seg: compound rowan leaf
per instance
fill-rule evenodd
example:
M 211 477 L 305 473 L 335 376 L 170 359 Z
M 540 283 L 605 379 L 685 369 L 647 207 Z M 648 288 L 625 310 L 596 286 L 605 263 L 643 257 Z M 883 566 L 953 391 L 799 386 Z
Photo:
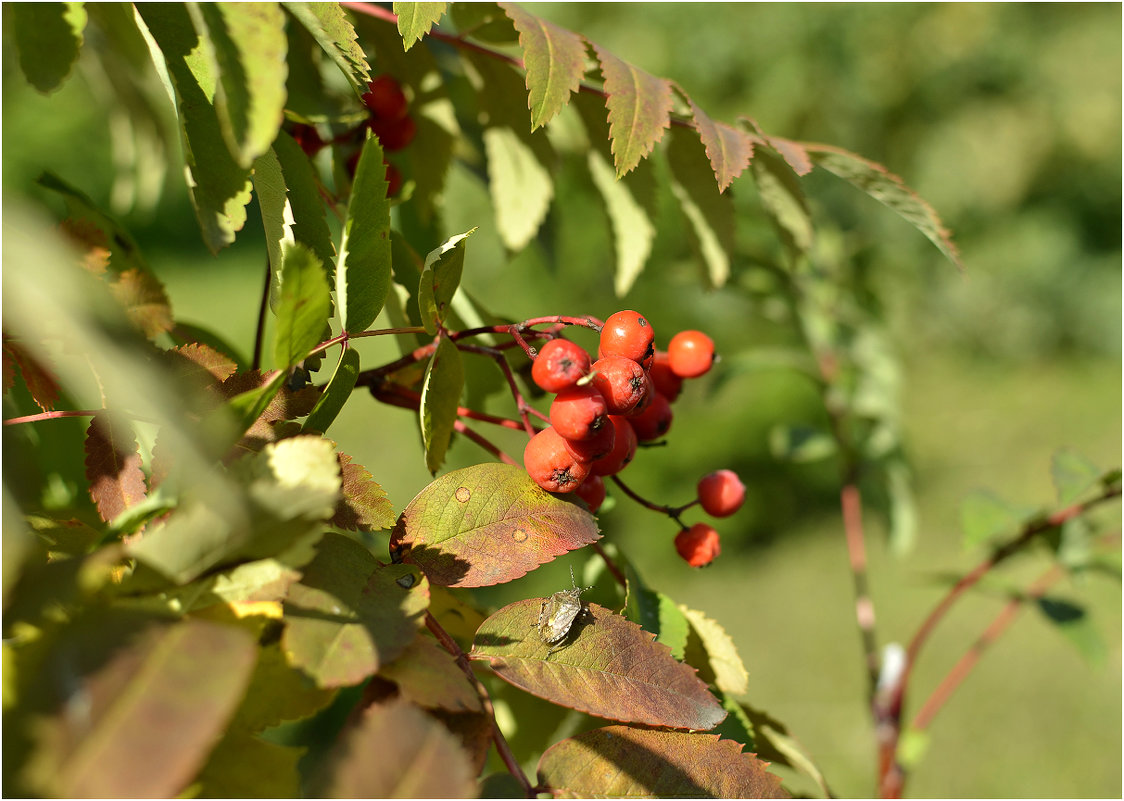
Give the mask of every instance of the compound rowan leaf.
M 557 26 L 530 13 L 515 3 L 504 2 L 498 4 L 512 21 L 519 34 L 519 43 L 523 53 L 523 61 L 526 71 L 526 85 L 529 92 L 528 107 L 531 112 L 531 127 L 532 131 L 550 121 L 567 103 L 571 93 L 578 90 L 585 72 L 586 42 L 580 35 Z
M 438 645 L 432 637 L 418 635 L 398 658 L 380 670 L 379 675 L 397 684 L 401 697 L 423 707 L 444 709 L 453 712 L 482 711 L 482 703 L 473 686 L 448 652 Z
M 396 518 L 393 511 L 393 507 L 386 493 L 363 466 L 353 463 L 349 455 L 338 452 L 342 481 L 341 496 L 331 521 L 332 525 L 348 530 L 371 531 L 389 528 L 394 524 Z
M 60 388 L 51 370 L 36 356 L 27 351 L 19 342 L 5 338 L 3 344 L 3 350 L 5 362 L 5 392 L 8 388 L 7 375 L 11 363 L 18 367 L 30 394 L 37 405 L 45 411 L 52 410 L 59 398 Z
M 620 59 L 594 43 L 594 49 L 601 66 L 607 98 L 608 117 L 617 177 L 627 174 L 649 153 L 670 125 L 670 114 L 673 106 L 672 85 L 669 80 L 653 76 Z
M 341 326 L 347 333 L 358 333 L 366 329 L 376 318 L 384 305 L 391 281 L 390 205 L 387 196 L 386 166 L 383 160 L 383 150 L 376 137 L 369 136 L 364 144 L 356 170 L 341 237 L 335 280 L 336 299 L 340 312 Z
M 338 3 L 320 2 L 285 2 L 284 6 L 309 32 L 329 57 L 333 60 L 356 89 L 365 92 L 370 79 L 370 67 L 362 48 L 358 44 L 357 35 L 342 6 Z
M 583 733 L 555 744 L 542 755 L 538 764 L 539 784 L 549 789 L 555 797 L 662 798 L 787 798 L 779 778 L 767 772 L 767 764 L 751 754 L 742 753 L 741 744 L 709 734 L 645 730 L 621 726 L 611 726 Z
M 404 50 L 408 51 L 416 42 L 421 40 L 444 15 L 447 6 L 447 2 L 400 2 L 396 0 L 393 4 L 393 10 L 397 18 L 397 27 L 403 41 Z
M 279 369 L 285 370 L 304 359 L 319 342 L 328 320 L 331 302 L 328 283 L 324 267 L 314 253 L 299 242 L 284 248 L 277 316 L 274 357 Z
M 28 81 L 41 93 L 47 94 L 57 89 L 70 73 L 83 44 L 83 34 L 87 21 L 87 13 L 82 2 L 13 4 L 10 9 L 13 36 L 19 55 L 20 66 Z
M 290 663 L 310 676 L 318 686 L 326 688 L 352 686 L 375 674 L 381 667 L 401 654 L 414 638 L 428 603 L 428 584 L 415 567 L 404 565 L 380 566 L 374 556 L 361 544 L 342 535 L 329 532 L 318 543 L 315 558 L 304 569 L 301 581 L 291 587 L 284 604 L 285 629 L 281 643 Z
M 89 494 L 97 507 L 99 516 L 104 522 L 110 522 L 127 509 L 143 501 L 147 492 L 137 441 L 131 425 L 106 413 L 100 413 L 94 416 L 87 430 L 85 442 L 85 474 L 89 484 Z
M 171 307 L 163 285 L 152 273 L 134 268 L 121 272 L 109 286 L 113 295 L 124 308 L 129 319 L 147 338 L 151 339 L 170 330 L 174 324 Z
M 845 150 L 828 145 L 804 143 L 803 147 L 814 163 L 852 184 L 861 191 L 888 207 L 920 231 L 958 268 L 963 269 L 963 263 L 950 231 L 946 229 L 934 209 L 905 183 L 900 177 L 892 173 L 882 165 Z
M 746 132 L 724 123 L 712 120 L 693 100 L 680 90 L 681 94 L 685 96 L 692 111 L 692 121 L 703 145 L 717 181 L 719 192 L 723 194 L 730 185 L 748 166 L 754 154 L 754 141 Z
M 536 627 L 544 599 L 534 598 L 507 605 L 486 620 L 477 632 L 470 658 L 485 660 L 502 679 L 552 703 L 613 720 L 656 726 L 707 731 L 720 723 L 727 714 L 691 667 L 676 660 L 667 646 L 653 641 L 653 635 L 627 619 L 593 603 L 588 605 L 588 614 L 579 615 L 561 646 L 544 643 Z
M 599 540 L 600 536 L 594 519 L 582 506 L 541 490 L 520 467 L 505 464 L 485 463 L 447 473 L 425 487 L 404 509 L 392 534 L 391 552 L 402 553 L 403 560 L 421 566 L 432 583 L 444 586 L 487 586 L 511 581 L 562 554 Z
M 342 351 L 339 362 L 316 404 L 310 412 L 302 428 L 302 432 L 325 432 L 338 415 L 354 389 L 360 369 L 360 357 L 357 349 L 349 347 Z
M 313 797 L 355 798 L 468 798 L 476 795 L 475 772 L 456 738 L 445 727 L 413 705 L 403 700 L 395 700 L 383 705 L 373 705 L 366 710 L 360 723 L 347 733 L 327 758 L 324 766 L 312 781 Z
M 464 367 L 457 347 L 449 338 L 442 336 L 428 364 L 423 381 L 419 406 L 419 420 L 427 467 L 434 475 L 443 462 L 458 418 L 459 402 L 465 379 Z

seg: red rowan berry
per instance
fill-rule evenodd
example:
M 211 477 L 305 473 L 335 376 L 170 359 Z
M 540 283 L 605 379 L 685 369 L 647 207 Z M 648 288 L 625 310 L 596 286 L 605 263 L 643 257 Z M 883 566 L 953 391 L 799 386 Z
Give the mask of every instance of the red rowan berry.
M 618 356 L 630 359 L 639 363 L 646 369 L 651 365 L 654 352 L 654 332 L 646 318 L 631 309 L 614 313 L 607 319 L 600 333 L 599 350 L 599 358 L 610 356 Z
M 532 366 L 532 378 L 539 387 L 548 392 L 558 392 L 573 385 L 590 371 L 590 359 L 588 353 L 578 345 L 568 340 L 559 338 L 548 341 L 540 348 Z
M 570 387 L 559 392 L 553 401 L 549 412 L 551 424 L 562 437 L 569 440 L 585 440 L 593 438 L 607 423 L 608 412 L 604 398 L 596 388 L 588 385 Z
M 590 512 L 595 514 L 603 503 L 606 497 L 606 490 L 604 482 L 601 476 L 591 474 L 581 483 L 575 491 L 575 494 L 585 502 L 589 508 Z
M 721 551 L 718 532 L 712 527 L 704 523 L 696 523 L 689 528 L 681 530 L 675 537 L 675 547 L 680 556 L 692 567 L 700 567 L 709 564 Z
M 548 491 L 562 493 L 573 491 L 590 474 L 590 464 L 578 461 L 565 448 L 562 437 L 551 427 L 547 427 L 530 439 L 524 451 L 524 465 L 529 475 L 539 486 Z
M 683 378 L 693 378 L 705 374 L 714 362 L 714 344 L 711 338 L 700 331 L 689 330 L 677 333 L 671 340 L 668 350 L 670 367 L 675 374 Z
M 603 396 L 610 414 L 622 415 L 633 411 L 643 399 L 649 387 L 645 373 L 640 364 L 631 359 L 615 356 L 608 356 L 594 363 L 591 367 L 592 378 L 591 382 Z
M 391 75 L 381 74 L 368 83 L 368 91 L 361 96 L 361 100 L 374 115 L 387 120 L 397 120 L 403 118 L 407 112 L 408 101 L 399 84 Z
M 314 156 L 326 145 L 315 126 L 301 123 L 297 123 L 292 126 L 291 134 L 294 139 L 301 148 L 310 158 Z
M 605 456 L 591 463 L 591 472 L 596 475 L 603 476 L 613 475 L 619 472 L 632 461 L 635 455 L 638 443 L 635 433 L 626 418 L 614 415 L 610 415 L 609 419 L 613 425 L 615 433 L 615 440 L 612 450 Z
M 416 124 L 411 116 L 407 115 L 399 119 L 393 119 L 373 118 L 367 123 L 373 133 L 377 136 L 384 151 L 391 152 L 403 149 L 410 144 L 416 133 Z
M 666 434 L 670 427 L 673 416 L 669 401 L 659 392 L 651 392 L 651 404 L 640 413 L 628 417 L 629 422 L 636 434 L 638 440 L 642 442 L 655 440 Z
M 726 517 L 735 513 L 743 504 L 745 497 L 745 486 L 735 472 L 727 469 L 720 469 L 701 478 L 697 486 L 697 492 L 701 507 L 712 517 Z
M 579 461 L 586 462 L 593 462 L 606 456 L 612 451 L 616 440 L 616 428 L 608 419 L 593 438 L 585 440 L 573 440 L 562 438 L 566 449 Z
M 666 351 L 656 350 L 654 356 L 653 363 L 649 371 L 649 376 L 654 388 L 670 402 L 674 402 L 678 397 L 682 388 L 683 379 L 672 371 L 669 361 L 669 357 Z

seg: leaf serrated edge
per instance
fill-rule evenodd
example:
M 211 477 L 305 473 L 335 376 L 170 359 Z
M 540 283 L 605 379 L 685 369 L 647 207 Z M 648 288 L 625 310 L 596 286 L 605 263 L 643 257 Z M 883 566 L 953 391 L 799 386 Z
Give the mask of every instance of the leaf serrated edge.
M 648 156 L 670 126 L 670 116 L 673 106 L 672 84 L 670 80 L 654 76 L 619 58 L 614 54 L 595 43 L 591 43 L 602 72 L 608 117 L 612 153 L 618 178 L 622 177 L 636 167 L 642 159 Z M 628 127 L 629 132 L 634 132 L 644 98 L 650 100 L 651 96 L 641 91 L 641 87 L 658 86 L 659 104 L 655 112 L 663 118 L 650 142 L 637 143 L 633 133 L 626 136 L 619 135 L 617 114 L 614 108 L 615 100 L 628 87 L 616 86 L 616 77 L 609 74 L 614 66 L 622 68 L 630 78 L 635 99 L 632 109 L 632 123 Z M 642 82 L 642 78 L 650 78 L 650 83 Z

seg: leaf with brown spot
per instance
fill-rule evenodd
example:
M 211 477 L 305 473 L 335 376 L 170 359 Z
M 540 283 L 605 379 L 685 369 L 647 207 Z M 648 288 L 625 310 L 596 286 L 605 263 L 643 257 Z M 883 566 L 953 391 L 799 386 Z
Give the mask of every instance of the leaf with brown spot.
M 742 744 L 710 734 L 644 730 L 621 726 L 610 726 L 580 734 L 551 746 L 542 756 L 538 764 L 538 781 L 557 797 L 644 798 L 788 798 L 779 778 L 767 772 L 767 764 L 751 754 L 742 753 Z
M 340 528 L 353 531 L 372 531 L 390 528 L 395 522 L 393 507 L 385 491 L 373 478 L 372 474 L 361 465 L 352 462 L 352 457 L 339 451 L 337 454 L 341 470 L 342 480 L 341 496 L 330 524 Z
M 131 425 L 106 413 L 99 413 L 92 418 L 85 441 L 85 474 L 89 484 L 89 494 L 97 507 L 100 518 L 106 522 L 110 522 L 126 509 L 144 500 L 147 491 L 137 441 Z
M 544 491 L 518 466 L 494 463 L 486 463 L 449 472 L 428 485 L 410 502 L 400 516 L 391 538 L 391 553 L 401 553 L 403 560 L 420 566 L 432 583 L 445 586 L 485 586 L 508 582 L 561 555 L 601 538 L 594 518 L 578 504 Z
M 620 59 L 595 43 L 594 48 L 602 70 L 614 160 L 617 176 L 621 177 L 637 166 L 642 159 L 648 155 L 670 125 L 670 114 L 673 106 L 672 85 L 669 80 L 656 77 Z
M 654 641 L 653 635 L 629 620 L 593 603 L 588 605 L 588 614 L 579 615 L 562 643 L 546 644 L 536 628 L 544 599 L 533 598 L 508 605 L 489 617 L 479 628 L 470 657 L 487 661 L 499 676 L 515 686 L 555 704 L 613 720 L 656 726 L 700 730 L 713 729 L 727 714 L 691 666 L 677 661 L 667 646 Z
M 163 286 L 152 273 L 134 268 L 122 272 L 110 286 L 111 293 L 125 309 L 130 321 L 148 337 L 152 338 L 171 329 L 174 324 L 170 305 Z
M 37 405 L 44 411 L 49 411 L 54 408 L 59 398 L 60 388 L 49 368 L 20 345 L 17 341 L 5 338 L 3 343 L 4 361 L 4 387 L 6 392 L 14 381 L 14 372 L 9 380 L 9 372 L 13 364 L 18 367 L 30 394 Z

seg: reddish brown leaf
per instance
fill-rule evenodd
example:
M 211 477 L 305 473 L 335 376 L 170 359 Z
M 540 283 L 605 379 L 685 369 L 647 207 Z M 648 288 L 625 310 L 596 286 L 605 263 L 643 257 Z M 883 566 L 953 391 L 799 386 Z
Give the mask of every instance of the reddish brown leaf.
M 10 386 L 8 372 L 13 361 L 17 366 L 33 399 L 38 406 L 45 411 L 53 409 L 58 400 L 60 389 L 51 371 L 17 342 L 13 340 L 5 339 L 3 345 L 5 361 L 4 370 L 5 392 Z
M 673 105 L 672 86 L 669 80 L 653 76 L 620 59 L 610 52 L 593 44 L 603 74 L 611 142 L 617 176 L 621 177 L 631 171 L 654 147 L 670 124 L 670 115 Z
M 680 90 L 687 99 L 692 110 L 694 126 L 704 146 L 706 154 L 714 171 L 720 193 L 725 191 L 735 178 L 745 170 L 753 156 L 754 143 L 752 138 L 745 132 L 724 123 L 714 121 L 688 96 Z
M 247 452 L 260 452 L 266 445 L 279 439 L 299 432 L 300 426 L 289 421 L 307 415 L 315 405 L 320 393 L 318 388 L 310 385 L 294 392 L 283 385 L 259 417 L 248 429 L 240 441 L 227 457 L 227 461 Z M 228 400 L 244 392 L 262 387 L 269 382 L 276 371 L 271 371 L 264 374 L 257 370 L 249 370 L 229 376 L 219 387 L 220 394 Z
M 490 716 L 481 712 L 466 712 L 454 713 L 439 709 L 428 709 L 427 714 L 438 721 L 459 739 L 461 745 L 472 766 L 474 776 L 479 776 L 484 769 L 493 740 L 492 720 Z
M 189 343 L 167 352 L 172 361 L 175 373 L 191 381 L 197 381 L 209 386 L 224 382 L 236 372 L 237 364 L 227 356 L 206 345 L 198 343 Z
M 362 465 L 352 463 L 350 455 L 339 452 L 338 457 L 341 469 L 342 481 L 341 495 L 331 524 L 347 530 L 372 531 L 391 527 L 395 521 L 393 507 L 382 488 Z
M 110 286 L 113 295 L 123 305 L 130 320 L 149 338 L 170 330 L 174 323 L 169 302 L 163 286 L 152 273 L 133 268 L 122 272 Z
M 69 218 L 60 223 L 60 228 L 72 244 L 83 253 L 82 266 L 90 272 L 96 275 L 101 275 L 105 273 L 108 267 L 111 255 L 105 234 L 96 224 L 89 220 L 76 218 Z
M 698 678 L 695 669 L 676 660 L 667 646 L 653 641 L 654 636 L 629 620 L 595 604 L 588 604 L 589 615 L 579 616 L 560 648 L 544 643 L 536 626 L 544 599 L 534 598 L 510 604 L 489 617 L 478 631 L 470 657 L 488 660 L 498 675 L 515 686 L 558 705 L 610 719 L 656 726 L 702 730 L 711 729 L 724 719 L 726 712 Z
M 480 699 L 473 686 L 448 652 L 437 644 L 433 638 L 419 634 L 400 656 L 380 670 L 379 675 L 397 684 L 402 697 L 426 708 L 440 708 L 455 712 L 482 710 Z
M 808 153 L 800 143 L 782 138 L 770 137 L 768 142 L 785 160 L 797 175 L 803 176 L 811 172 L 813 165 Z
M 720 739 L 719 735 L 646 730 L 620 726 L 610 726 L 580 734 L 553 745 L 541 757 L 538 767 L 539 782 L 557 797 L 698 798 L 788 798 L 779 778 L 765 770 L 768 764 L 749 754 L 743 754 L 741 743 Z
M 88 429 L 85 444 L 85 474 L 89 484 L 89 492 L 103 521 L 110 522 L 121 512 L 143 500 L 146 494 L 146 487 L 136 438 L 130 424 L 104 413 L 100 413 L 94 416 Z

